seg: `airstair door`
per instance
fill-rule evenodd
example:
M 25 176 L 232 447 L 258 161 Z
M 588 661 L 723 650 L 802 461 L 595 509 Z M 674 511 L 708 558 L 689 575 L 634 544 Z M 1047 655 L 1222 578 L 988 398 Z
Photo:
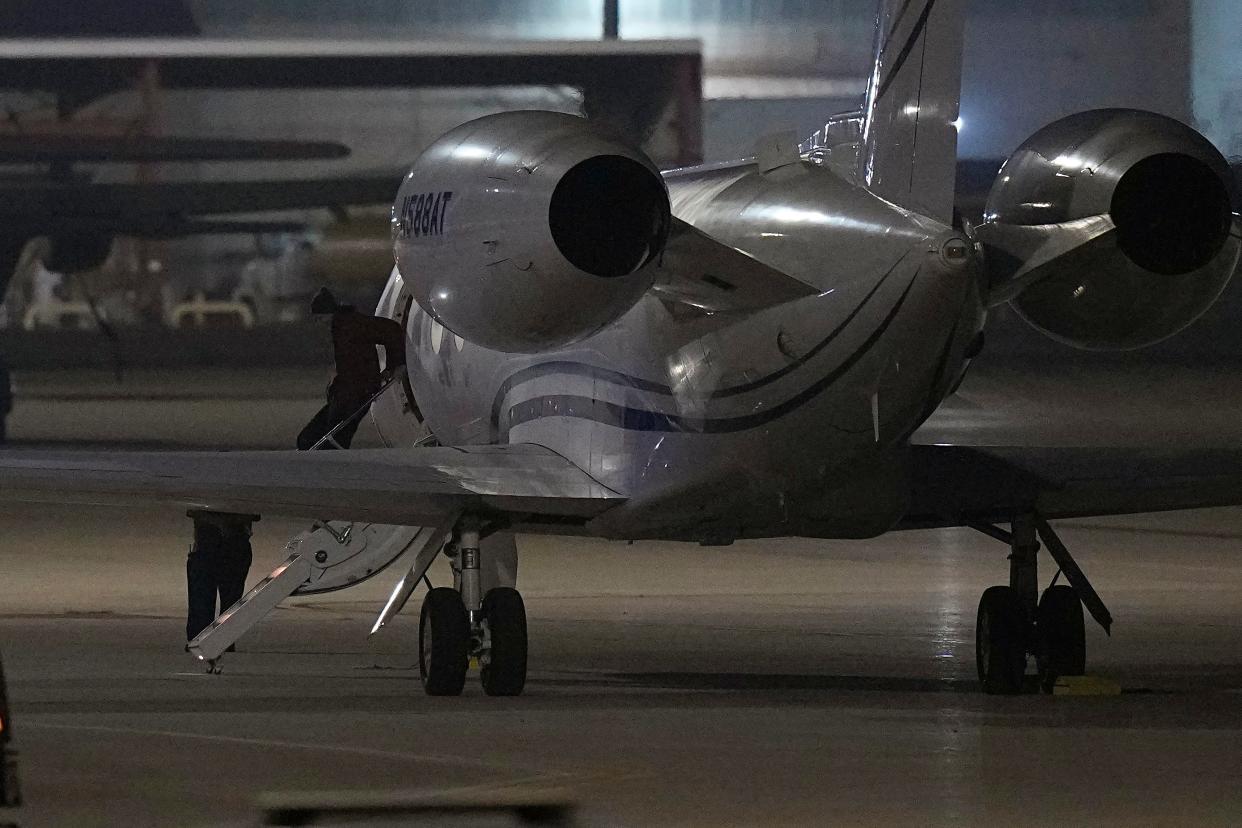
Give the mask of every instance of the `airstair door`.
M 417 561 L 434 559 L 453 523 L 447 521 L 439 527 L 417 527 L 345 522 L 321 522 L 290 540 L 286 547 L 287 559 L 188 644 L 189 652 L 213 666 L 225 651 L 287 597 L 321 594 L 353 586 L 383 571 L 407 551 L 413 549 Z

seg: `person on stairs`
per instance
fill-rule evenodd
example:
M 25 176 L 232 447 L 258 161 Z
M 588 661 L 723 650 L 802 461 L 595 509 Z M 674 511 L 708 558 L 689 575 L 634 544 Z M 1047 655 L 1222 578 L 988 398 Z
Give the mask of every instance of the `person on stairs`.
M 400 324 L 390 319 L 360 313 L 353 306 L 340 304 L 326 288 L 322 288 L 312 300 L 311 311 L 314 316 L 330 320 L 336 374 L 328 387 L 326 404 L 318 411 L 297 437 L 297 448 L 302 451 L 312 448 L 337 426 L 344 423 L 337 433 L 324 444 L 323 448 L 348 448 L 358 427 L 364 405 L 381 387 L 385 378 L 380 371 L 377 346 L 385 348 L 385 373 L 390 374 L 406 364 L 404 334 Z

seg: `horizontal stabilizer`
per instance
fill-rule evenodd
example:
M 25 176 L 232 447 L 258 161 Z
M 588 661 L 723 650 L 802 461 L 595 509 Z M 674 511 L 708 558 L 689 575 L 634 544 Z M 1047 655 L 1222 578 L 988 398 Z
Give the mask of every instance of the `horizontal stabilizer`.
M 1064 264 L 1064 257 L 1087 250 L 1092 245 L 1103 241 L 1117 228 L 1109 215 L 1103 214 L 1057 224 L 1026 226 L 995 223 L 986 223 L 975 229 L 975 238 L 983 243 L 990 259 L 996 261 L 997 270 L 1003 270 L 1004 261 L 1012 262 L 1016 269 L 997 280 L 989 293 L 988 305 L 995 306 L 1015 298 L 1050 272 L 1049 266 L 1055 263 Z
M 704 312 L 753 312 L 803 298 L 818 295 L 820 290 L 761 262 L 744 252 L 714 239 L 684 221 L 674 219 L 669 241 L 658 267 L 654 291 L 661 299 L 686 305 Z

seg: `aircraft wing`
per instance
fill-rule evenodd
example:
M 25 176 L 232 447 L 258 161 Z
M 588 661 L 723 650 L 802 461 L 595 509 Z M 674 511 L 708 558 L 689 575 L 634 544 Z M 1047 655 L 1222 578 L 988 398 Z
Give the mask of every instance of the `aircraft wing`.
M 0 135 L 0 164 L 59 163 L 163 163 L 182 162 L 323 160 L 345 158 L 349 153 L 349 148 L 337 142 L 193 137 L 112 136 L 81 134 L 35 134 Z
M 88 231 L 142 236 L 177 235 L 193 232 L 226 232 L 229 228 L 218 222 L 200 225 L 201 217 L 219 215 L 392 203 L 402 174 L 394 171 L 312 179 L 277 179 L 242 181 L 198 181 L 102 184 L 86 182 L 56 182 L 43 179 L 13 179 L 0 182 L 0 223 L 10 235 L 43 235 L 61 228 L 75 233 Z
M 0 455 L 0 499 L 9 501 L 114 505 L 153 503 L 220 512 L 262 514 L 326 520 L 355 520 L 404 525 L 434 525 L 447 514 L 466 508 L 537 519 L 589 519 L 624 500 L 557 453 L 532 444 L 458 448 L 437 447 L 391 450 L 147 453 L 65 452 L 6 452 Z
M 914 503 L 903 524 L 907 528 L 966 525 L 971 522 L 1008 522 L 1017 513 L 1035 511 L 1047 519 L 1127 514 L 1242 505 L 1242 448 L 1185 450 L 1174 447 L 1063 447 L 975 446 L 942 444 L 913 446 Z
M 0 43 L 0 61 L 9 87 L 26 89 L 93 88 L 109 82 L 116 87 L 128 86 L 150 64 L 157 65 L 161 85 L 174 89 L 262 89 L 436 87 L 522 85 L 617 86 L 664 75 L 670 75 L 689 66 L 697 75 L 702 47 L 695 40 L 467 40 L 463 41 L 382 39 L 352 40 L 172 37 L 106 38 L 56 38 L 22 38 Z
M 582 90 L 586 112 L 640 143 L 667 122 L 675 132 L 677 145 L 668 160 L 689 166 L 702 158 L 701 113 L 702 44 L 694 40 L 427 40 L 415 41 L 390 38 L 358 40 L 168 37 L 126 37 L 0 38 L 0 74 L 7 88 L 56 92 L 63 102 L 79 106 L 109 92 L 131 87 L 139 78 L 155 75 L 164 89 L 353 89 L 518 86 L 567 86 Z
M 1048 519 L 1242 505 L 1242 427 L 1233 404 L 1238 389 L 1215 373 L 1187 376 L 1185 366 L 1138 370 L 1120 365 L 1041 376 L 1038 368 L 973 376 L 912 437 L 913 502 L 904 525 L 909 528 L 962 525 L 973 521 L 1008 522 L 1016 512 L 1035 510 Z

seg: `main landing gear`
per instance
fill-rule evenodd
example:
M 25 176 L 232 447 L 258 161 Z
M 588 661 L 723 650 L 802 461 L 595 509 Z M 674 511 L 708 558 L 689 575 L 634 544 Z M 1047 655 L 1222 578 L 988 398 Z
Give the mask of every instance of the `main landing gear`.
M 522 692 L 526 680 L 527 660 L 527 626 L 524 605 L 518 590 L 507 586 L 495 586 L 483 594 L 480 574 L 480 530 L 477 521 L 463 520 L 453 541 L 446 545 L 445 553 L 455 559 L 457 588 L 440 587 L 428 591 L 422 606 L 419 633 L 419 667 L 423 685 L 429 696 L 461 695 L 471 660 L 477 660 L 484 692 L 493 696 L 516 696 Z
M 1017 694 L 1024 689 L 1028 656 L 1035 656 L 1040 690 L 1050 693 L 1059 677 L 1085 675 L 1086 657 L 1084 606 L 1108 633 L 1113 618 L 1051 526 L 1041 516 L 1031 514 L 1014 517 L 1010 533 L 990 524 L 971 524 L 972 528 L 1010 545 L 1010 584 L 986 589 L 979 604 L 976 629 L 976 654 L 978 674 L 984 692 L 991 694 Z M 1037 561 L 1041 540 L 1059 569 L 1050 586 L 1039 595 Z M 1056 583 L 1063 573 L 1069 584 Z

